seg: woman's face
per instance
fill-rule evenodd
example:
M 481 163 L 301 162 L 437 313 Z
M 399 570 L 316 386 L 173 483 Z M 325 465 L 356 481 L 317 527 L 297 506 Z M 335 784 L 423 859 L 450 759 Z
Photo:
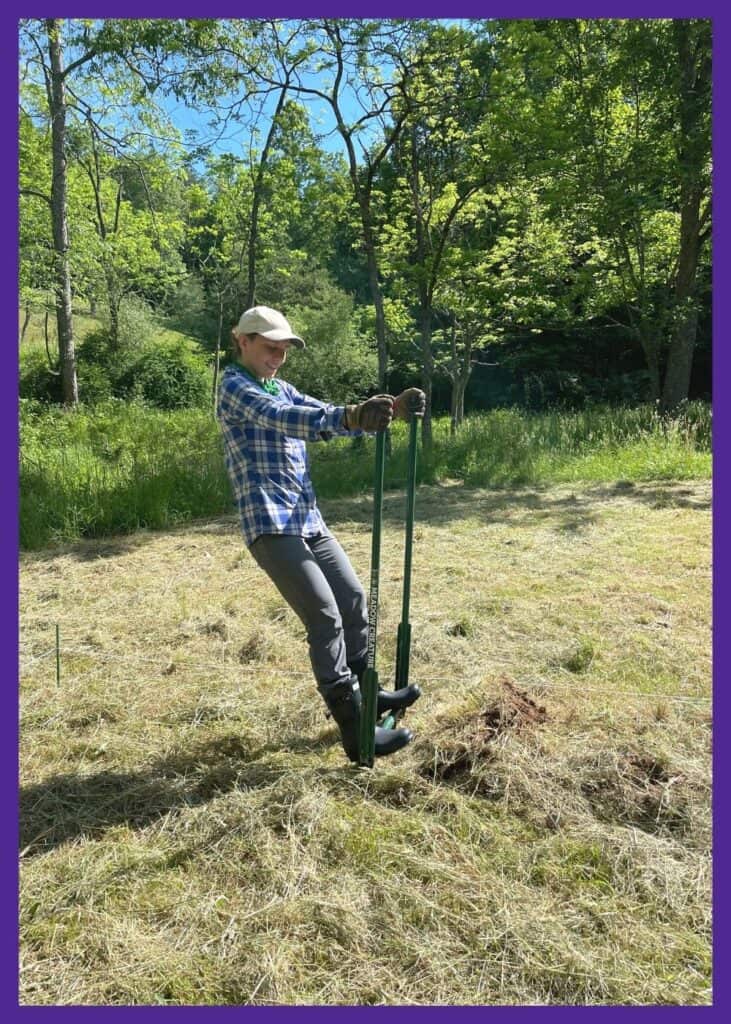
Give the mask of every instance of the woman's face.
M 251 338 L 244 336 L 239 336 L 239 346 L 242 362 L 257 378 L 270 379 L 274 377 L 281 366 L 286 360 L 288 351 L 292 343 L 288 341 L 272 341 L 258 334 Z

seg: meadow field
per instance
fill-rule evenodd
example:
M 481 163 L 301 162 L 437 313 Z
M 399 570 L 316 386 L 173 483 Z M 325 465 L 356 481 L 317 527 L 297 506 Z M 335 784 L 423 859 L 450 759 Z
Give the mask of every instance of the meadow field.
M 713 385 L 712 20 L 707 17 L 474 18 L 21 18 L 18 22 L 19 91 L 18 380 L 19 414 L 19 1004 L 49 1006 L 703 1006 L 712 1005 L 712 389 Z M 223 367 L 234 358 L 253 374 L 277 374 L 304 394 L 356 408 L 377 392 L 423 387 L 428 395 L 414 479 L 403 420 L 387 434 L 377 664 L 382 684 L 392 686 L 402 600 L 407 482 L 416 481 L 409 676 L 423 694 L 404 716 L 414 742 L 366 770 L 349 763 L 313 680 L 304 626 L 243 546 L 215 412 Z M 370 592 L 376 436 L 346 434 L 308 445 L 312 482 L 325 517 Z
M 57 543 L 21 554 L 21 1003 L 34 1004 L 384 1004 L 707 1004 L 711 1002 L 710 787 L 711 698 L 711 456 L 701 453 L 706 465 L 684 480 L 592 480 L 483 487 L 450 477 L 418 488 L 412 599 L 412 676 L 424 694 L 405 719 L 417 735 L 408 749 L 366 771 L 348 765 L 310 677 L 303 627 L 243 548 L 234 516 L 215 514 L 176 526 Z M 385 502 L 378 668 L 391 681 L 402 578 L 404 498 L 396 467 Z M 321 500 L 323 510 L 363 580 L 368 577 L 372 504 L 368 492 Z M 55 626 L 60 632 L 60 679 L 56 677 Z

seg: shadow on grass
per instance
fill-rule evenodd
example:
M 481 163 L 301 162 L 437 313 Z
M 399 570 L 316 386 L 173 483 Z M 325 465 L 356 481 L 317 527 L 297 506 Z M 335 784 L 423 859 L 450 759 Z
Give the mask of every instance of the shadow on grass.
M 609 484 L 591 484 L 583 483 L 496 489 L 474 488 L 457 481 L 453 484 L 421 485 L 416 494 L 416 521 L 438 526 L 469 519 L 478 519 L 482 525 L 504 522 L 505 514 L 515 511 L 533 513 L 547 519 L 553 519 L 557 530 L 575 532 L 596 521 L 602 509 L 602 503 L 619 499 L 628 500 L 654 508 L 680 508 L 704 511 L 711 507 L 710 495 L 699 495 L 696 489 L 682 484 L 636 484 L 625 480 Z M 369 495 L 320 502 L 327 522 L 334 527 L 349 524 L 371 525 L 373 517 L 373 502 Z M 384 495 L 383 520 L 387 523 L 404 523 L 406 514 L 404 492 L 388 492 Z M 531 519 L 526 519 L 524 525 L 531 525 Z M 524 524 L 513 522 L 516 527 Z
M 234 540 L 241 540 L 237 516 L 233 515 L 223 515 L 219 517 L 185 521 L 176 525 L 157 528 L 141 528 L 132 532 L 96 538 L 87 538 L 58 544 L 54 546 L 22 552 L 23 558 L 29 562 L 53 561 L 65 556 L 80 562 L 92 562 L 121 557 L 141 549 L 163 534 L 170 536 L 198 533 L 221 536 L 230 534 Z
M 460 482 L 419 486 L 416 496 L 416 521 L 438 526 L 476 518 L 483 524 L 503 523 L 505 513 L 515 511 L 532 512 L 545 518 L 555 518 L 556 530 L 578 532 L 596 521 L 603 502 L 618 499 L 631 500 L 654 509 L 673 508 L 705 511 L 711 508 L 710 493 L 699 495 L 697 489 L 682 483 L 637 483 L 622 481 L 606 484 L 578 483 L 492 489 L 471 487 Z M 232 542 L 242 544 L 237 515 L 230 514 L 184 522 L 176 526 L 157 529 L 142 529 L 134 533 L 82 540 L 26 553 L 24 557 L 32 561 L 52 561 L 64 555 L 85 562 L 119 557 L 139 549 L 152 541 L 161 533 L 169 535 L 196 533 L 219 536 L 231 535 Z M 329 526 L 361 525 L 365 529 L 371 529 L 373 520 L 373 501 L 371 493 L 342 498 L 323 499 L 318 502 Z M 405 490 L 386 490 L 383 503 L 383 521 L 387 524 L 401 524 L 405 522 L 406 508 Z
M 262 761 L 263 755 L 283 751 L 305 753 L 319 750 L 336 741 L 334 732 L 316 737 L 284 736 L 280 743 L 254 746 L 232 733 L 198 745 L 176 751 L 138 772 L 101 771 L 90 775 L 64 774 L 20 788 L 20 849 L 25 857 L 46 853 L 75 838 L 99 836 L 112 827 L 121 825 L 142 828 L 164 815 L 204 803 L 216 796 L 235 790 L 257 789 L 273 784 L 281 775 L 281 767 Z

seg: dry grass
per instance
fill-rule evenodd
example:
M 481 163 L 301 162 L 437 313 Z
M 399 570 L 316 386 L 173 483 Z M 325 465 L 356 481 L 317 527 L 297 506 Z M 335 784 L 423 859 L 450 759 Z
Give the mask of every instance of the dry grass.
M 425 694 L 407 717 L 418 737 L 408 750 L 366 772 L 348 766 L 311 681 L 302 626 L 242 547 L 233 518 L 27 555 L 21 560 L 22 1002 L 26 1004 L 656 1004 L 710 1003 L 710 482 L 490 492 L 449 485 L 419 489 L 412 605 L 412 675 Z M 388 495 L 382 561 L 379 668 L 390 679 L 400 607 L 403 500 Z M 369 573 L 371 507 L 354 498 L 325 504 L 326 515 L 364 581 Z M 59 622 L 63 649 L 61 686 L 55 681 L 54 626 Z

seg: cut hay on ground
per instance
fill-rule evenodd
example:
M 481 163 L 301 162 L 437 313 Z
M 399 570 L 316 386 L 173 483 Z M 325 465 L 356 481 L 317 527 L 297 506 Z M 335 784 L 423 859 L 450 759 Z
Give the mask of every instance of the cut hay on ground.
M 456 485 L 419 488 L 414 559 L 412 676 L 425 693 L 406 718 L 417 738 L 408 750 L 366 772 L 348 766 L 310 677 L 303 627 L 242 547 L 234 518 L 24 555 L 21 568 L 21 875 L 22 1003 L 27 1004 L 709 1004 L 710 997 L 710 482 L 490 492 Z M 378 650 L 381 676 L 391 681 L 401 597 L 403 494 L 386 496 Z M 365 582 L 369 570 L 371 506 L 367 499 L 322 503 L 329 522 Z M 61 680 L 56 685 L 55 624 L 61 625 Z

